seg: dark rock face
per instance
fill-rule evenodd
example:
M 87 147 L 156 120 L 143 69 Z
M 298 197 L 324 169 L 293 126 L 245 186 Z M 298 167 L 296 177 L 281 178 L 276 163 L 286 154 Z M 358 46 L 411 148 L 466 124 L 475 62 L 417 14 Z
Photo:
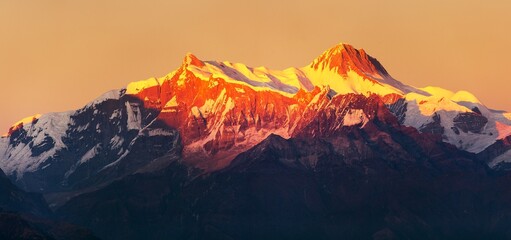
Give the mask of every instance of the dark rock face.
M 461 151 L 431 135 L 419 133 L 416 129 L 401 126 L 396 118 L 378 101 L 367 102 L 365 98 L 353 95 L 347 106 L 363 109 L 369 121 L 337 128 L 338 123 L 327 120 L 346 115 L 335 114 L 336 109 L 326 108 L 318 112 L 317 119 L 297 126 L 297 134 L 289 140 L 273 135 L 251 149 L 237 156 L 227 168 L 204 175 L 192 166 L 183 165 L 179 160 L 173 161 L 164 171 L 131 175 L 117 181 L 99 190 L 75 197 L 57 211 L 62 218 L 91 228 L 100 236 L 109 239 L 291 239 L 384 239 L 388 237 L 403 239 L 503 239 L 511 237 L 511 192 L 506 184 L 511 178 L 507 173 L 496 174 L 474 155 Z M 345 97 L 331 100 L 343 102 Z
M 460 113 L 453 119 L 454 123 L 454 126 L 460 129 L 464 132 L 466 133 L 467 132 L 480 133 L 488 121 L 488 119 L 480 114 L 468 112 L 469 113 Z
M 33 157 L 38 156 L 42 153 L 47 151 L 49 150 L 55 146 L 55 142 L 54 139 L 47 135 L 45 135 L 44 139 L 41 144 L 35 145 L 34 146 L 33 142 L 30 142 L 29 146 L 30 146 L 32 154 Z
M 480 114 L 478 115 L 482 115 L 482 114 L 479 108 L 477 107 L 473 107 L 471 110 L 475 113 Z
M 9 143 L 12 145 L 23 143 L 26 144 L 30 143 L 33 139 L 33 137 L 28 137 L 27 135 L 27 131 L 22 128 L 11 133 L 11 134 L 9 137 Z
M 443 134 L 445 130 L 443 126 L 441 124 L 441 116 L 436 113 L 435 113 L 432 118 L 433 121 L 425 125 L 420 128 L 420 131 L 424 133 L 429 133 L 438 135 L 442 135 Z
M 72 179 L 76 184 L 76 188 L 79 189 L 106 183 L 113 180 L 135 172 L 150 164 L 155 160 L 165 155 L 179 155 L 182 148 L 180 138 L 177 130 L 167 129 L 162 125 L 162 127 L 148 128 L 141 130 L 138 136 L 132 140 L 129 152 L 113 164 L 94 173 L 90 173 L 82 178 L 77 173 Z
M 451 127 L 451 128 L 455 134 L 459 135 L 460 133 L 459 129 L 456 127 Z
M 390 111 L 395 115 L 398 120 L 400 124 L 403 124 L 405 120 L 407 109 L 407 104 L 405 99 L 401 98 L 398 99 L 398 100 L 391 104 L 388 104 L 387 106 Z

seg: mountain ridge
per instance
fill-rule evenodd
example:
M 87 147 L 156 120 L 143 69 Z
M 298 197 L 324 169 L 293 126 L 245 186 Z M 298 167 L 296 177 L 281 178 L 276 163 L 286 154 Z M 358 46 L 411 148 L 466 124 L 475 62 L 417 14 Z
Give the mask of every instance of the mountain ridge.
M 338 125 L 356 125 L 368 116 L 361 106 L 355 109 L 350 103 L 344 107 L 329 103 L 337 96 L 359 95 L 381 102 L 399 119 L 399 123 L 416 129 L 424 133 L 430 133 L 462 150 L 478 153 L 494 145 L 511 134 L 511 121 L 509 114 L 493 111 L 485 106 L 473 95 L 464 91 L 453 92 L 437 87 L 415 88 L 393 79 L 380 62 L 361 49 L 342 43 L 334 46 L 304 67 L 273 70 L 263 67 L 250 67 L 240 63 L 205 61 L 190 53 L 186 54 L 180 67 L 165 76 L 129 83 L 125 89 L 108 92 L 79 110 L 62 113 L 45 114 L 17 123 L 5 137 L 0 138 L 0 165 L 19 186 L 35 191 L 61 190 L 80 185 L 81 179 L 91 177 L 100 173 L 110 172 L 109 181 L 133 171 L 138 167 L 149 163 L 144 161 L 133 165 L 128 161 L 131 152 L 140 147 L 132 144 L 153 141 L 161 136 L 172 142 L 179 138 L 180 144 L 166 145 L 150 156 L 159 157 L 178 145 L 183 148 L 184 161 L 208 171 L 214 171 L 225 167 L 238 154 L 250 148 L 271 134 L 276 134 L 289 139 L 302 127 L 314 120 L 317 112 L 337 108 L 346 110 L 330 111 Z M 503 154 L 494 153 L 492 159 L 486 159 L 493 166 L 508 161 Z M 74 152 L 74 142 L 82 142 L 86 149 Z M 93 119 L 93 126 L 87 118 Z M 111 171 L 109 168 L 124 170 Z M 52 186 L 44 186 L 50 181 Z
M 10 180 L 23 189 L 44 194 L 51 208 L 63 220 L 92 229 L 97 235 L 106 239 L 174 238 L 179 239 L 299 239 L 474 238 L 506 239 L 510 237 L 511 193 L 507 188 L 511 174 L 511 121 L 509 114 L 489 109 L 470 93 L 463 91 L 454 92 L 436 87 L 415 88 L 395 80 L 378 61 L 364 51 L 345 44 L 337 44 L 304 67 L 275 70 L 224 61 L 204 61 L 192 54 L 186 54 L 180 67 L 165 76 L 129 83 L 126 88 L 109 91 L 78 110 L 30 117 L 14 125 L 9 135 L 0 139 L 0 166 Z

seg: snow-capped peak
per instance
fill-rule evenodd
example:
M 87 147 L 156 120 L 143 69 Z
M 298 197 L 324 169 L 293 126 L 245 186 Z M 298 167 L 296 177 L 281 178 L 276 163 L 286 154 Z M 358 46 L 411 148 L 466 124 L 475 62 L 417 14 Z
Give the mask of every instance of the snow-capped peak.
M 378 61 L 370 56 L 362 49 L 357 49 L 348 44 L 341 43 L 324 52 L 309 65 L 301 68 L 292 67 L 282 70 L 275 70 L 264 67 L 251 67 L 241 63 L 234 63 L 227 61 L 203 61 L 191 53 L 187 53 L 179 70 L 180 87 L 188 75 L 185 73 L 190 73 L 202 80 L 207 81 L 217 78 L 230 82 L 246 85 L 257 91 L 273 91 L 290 97 L 301 89 L 311 91 L 316 86 L 328 86 L 338 94 L 356 93 L 365 95 L 378 94 L 383 96 L 389 94 L 402 94 L 418 90 L 403 84 L 392 78 Z M 127 88 L 127 94 L 136 94 L 144 89 L 160 85 L 166 80 L 176 79 L 170 74 L 165 77 L 157 79 L 153 78 L 143 81 L 132 83 Z
M 346 94 L 351 93 L 362 94 L 366 96 L 373 94 L 384 96 L 388 94 L 395 94 L 402 95 L 415 89 L 405 85 L 393 79 L 376 59 L 371 57 L 362 49 L 357 49 L 350 45 L 342 43 L 336 45 L 324 52 L 310 64 L 301 69 L 314 86 L 328 85 L 334 91 L 339 94 Z
M 326 51 L 313 61 L 310 65 L 310 67 L 316 70 L 334 70 L 341 74 L 346 75 L 351 70 L 355 71 L 361 75 L 376 79 L 382 79 L 389 75 L 380 63 L 375 59 L 366 54 L 365 49 L 357 49 L 348 44 L 340 43 Z
M 185 55 L 183 62 L 184 65 L 189 66 L 187 65 L 192 65 L 198 67 L 204 67 L 204 62 L 202 61 L 197 57 L 193 54 L 189 52 Z

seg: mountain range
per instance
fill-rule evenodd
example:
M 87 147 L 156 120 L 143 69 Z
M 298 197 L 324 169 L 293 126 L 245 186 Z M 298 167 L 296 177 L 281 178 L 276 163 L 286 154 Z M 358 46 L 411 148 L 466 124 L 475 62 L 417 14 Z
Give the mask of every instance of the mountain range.
M 78 110 L 30 116 L 14 124 L 0 140 L 0 167 L 18 189 L 43 195 L 53 218 L 88 228 L 100 237 L 107 239 L 173 239 L 336 239 L 340 237 L 351 239 L 510 238 L 511 190 L 507 189 L 511 159 L 511 113 L 489 109 L 471 93 L 464 91 L 454 92 L 437 87 L 419 88 L 407 85 L 393 78 L 380 62 L 361 49 L 341 43 L 326 51 L 305 67 L 276 70 L 223 61 L 204 61 L 192 54 L 186 54 L 180 67 L 165 76 L 131 83 L 122 89 L 109 91 Z

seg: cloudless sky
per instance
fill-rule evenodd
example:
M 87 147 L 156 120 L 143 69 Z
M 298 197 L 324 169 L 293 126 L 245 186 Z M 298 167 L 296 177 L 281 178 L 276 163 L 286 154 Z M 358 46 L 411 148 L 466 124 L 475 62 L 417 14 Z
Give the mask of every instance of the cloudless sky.
M 473 93 L 487 106 L 498 109 L 511 110 L 511 76 L 509 72 L 511 61 L 511 0 L 437 0 L 419 1 L 401 0 L 321 1 L 302 0 L 284 1 L 268 0 L 246 1 L 224 0 L 207 1 L 129 0 L 0 0 L 0 80 L 2 92 L 0 102 L 0 132 L 5 132 L 12 123 L 24 117 L 38 113 L 76 109 L 108 90 L 122 88 L 130 82 L 164 75 L 179 67 L 186 52 L 191 52 L 204 60 L 226 60 L 245 63 L 250 66 L 265 66 L 275 69 L 282 69 L 291 66 L 300 67 L 308 64 L 325 50 L 340 42 L 345 42 L 364 49 L 379 60 L 396 79 L 417 87 L 430 85 L 443 87 L 454 91 L 467 90 Z

